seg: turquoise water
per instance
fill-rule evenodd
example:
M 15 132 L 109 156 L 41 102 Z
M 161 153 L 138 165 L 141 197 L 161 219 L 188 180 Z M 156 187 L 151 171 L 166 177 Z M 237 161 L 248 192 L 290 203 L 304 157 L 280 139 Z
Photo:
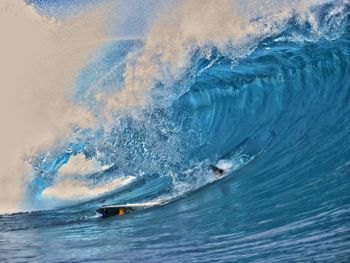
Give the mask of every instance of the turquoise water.
M 298 12 L 291 16 L 280 30 L 245 43 L 244 50 L 239 57 L 234 46 L 224 50 L 211 44 L 194 48 L 184 69 L 170 81 L 164 78 L 158 78 L 145 96 L 152 98 L 150 104 L 135 111 L 113 110 L 108 128 L 102 125 L 89 129 L 75 128 L 71 136 L 51 150 L 37 153 L 31 161 L 37 172 L 27 187 L 26 201 L 36 211 L 0 215 L 0 259 L 11 262 L 137 262 L 348 262 L 350 258 L 350 43 L 349 6 L 346 1 L 328 1 L 311 7 L 318 23 L 317 32 L 309 22 L 299 23 Z M 81 69 L 72 93 L 72 100 L 87 107 L 98 116 L 102 116 L 103 108 L 94 94 L 123 86 L 130 53 L 137 54 L 147 47 L 143 39 L 114 40 L 102 47 L 91 61 Z M 61 201 L 62 196 L 46 197 L 45 190 L 55 188 L 61 167 L 80 154 L 89 160 L 96 160 L 106 168 L 84 175 L 76 174 L 74 178 L 94 189 L 129 175 L 134 176 L 131 182 L 96 195 Z M 94 212 L 97 207 L 108 204 L 144 202 L 159 201 L 163 204 L 119 217 L 102 218 Z M 226 169 L 223 178 L 216 178 L 208 168 L 210 163 Z

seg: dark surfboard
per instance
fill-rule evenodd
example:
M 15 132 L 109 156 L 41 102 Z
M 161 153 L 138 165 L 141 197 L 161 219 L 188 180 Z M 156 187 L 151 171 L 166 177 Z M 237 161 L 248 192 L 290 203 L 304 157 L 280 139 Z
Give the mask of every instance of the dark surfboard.
M 117 215 L 122 216 L 125 214 L 132 212 L 136 210 L 139 210 L 162 204 L 159 202 L 145 202 L 147 203 L 128 204 L 110 205 L 106 206 L 102 206 L 96 209 L 96 212 L 100 214 L 105 217 Z

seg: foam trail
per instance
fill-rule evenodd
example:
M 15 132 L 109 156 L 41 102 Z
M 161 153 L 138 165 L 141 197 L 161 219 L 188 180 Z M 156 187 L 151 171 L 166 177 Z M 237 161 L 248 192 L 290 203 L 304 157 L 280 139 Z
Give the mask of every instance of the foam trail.
M 71 125 L 85 126 L 92 122 L 93 118 L 83 107 L 73 105 L 67 100 L 75 75 L 91 54 L 102 42 L 106 35 L 105 25 L 106 9 L 102 8 L 84 13 L 77 17 L 70 18 L 63 22 L 39 15 L 33 7 L 20 0 L 6 0 L 0 2 L 0 30 L 1 34 L 0 63 L 0 72 L 2 72 L 0 80 L 1 93 L 0 102 L 0 116 L 2 129 L 0 139 L 0 182 L 1 186 L 0 199 L 0 213 L 15 211 L 22 197 L 23 185 L 28 178 L 29 169 L 24 160 L 25 156 L 69 133 Z

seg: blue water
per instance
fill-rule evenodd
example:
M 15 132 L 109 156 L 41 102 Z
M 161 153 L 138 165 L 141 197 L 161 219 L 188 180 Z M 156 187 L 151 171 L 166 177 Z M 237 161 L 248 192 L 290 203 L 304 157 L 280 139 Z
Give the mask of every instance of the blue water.
M 308 24 L 297 25 L 293 17 L 281 32 L 260 38 L 250 51 L 237 58 L 210 45 L 210 56 L 202 56 L 200 49 L 193 53 L 187 69 L 168 87 L 161 79 L 151 90 L 152 105 L 139 110 L 137 117 L 124 111 L 113 113 L 112 122 L 108 128 L 101 126 L 90 129 L 75 127 L 72 136 L 53 146 L 51 150 L 38 153 L 30 160 L 36 172 L 27 190 L 26 201 L 36 211 L 0 215 L 0 260 L 11 262 L 138 262 L 350 262 L 350 32 L 349 7 L 346 2 L 335 0 L 333 4 L 322 5 L 316 10 L 320 25 L 318 34 L 314 34 Z M 143 49 L 145 43 L 141 40 L 118 40 L 106 43 L 80 72 L 72 93 L 72 100 L 87 107 L 98 116 L 104 110 L 94 96 L 99 90 L 107 91 L 122 83 L 128 54 Z M 132 175 L 137 178 L 129 184 L 93 198 L 63 202 L 52 202 L 43 197 L 44 190 L 55 185 L 59 169 L 73 157 L 79 154 L 98 161 L 109 168 L 80 178 L 92 188 L 121 176 Z M 155 201 L 161 201 L 165 204 L 119 217 L 102 218 L 95 214 L 96 207 L 106 204 Z M 219 181 L 215 179 L 207 165 L 225 162 L 233 165 Z M 329 18 L 328 14 L 341 6 L 342 10 L 337 16 Z

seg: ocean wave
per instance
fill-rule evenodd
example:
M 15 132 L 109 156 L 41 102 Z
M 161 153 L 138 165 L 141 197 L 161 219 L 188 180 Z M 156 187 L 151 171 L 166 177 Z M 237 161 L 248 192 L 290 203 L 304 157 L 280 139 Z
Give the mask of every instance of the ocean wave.
M 0 215 L 0 239 L 17 241 L 6 245 L 9 252 L 24 247 L 29 251 L 37 243 L 29 258 L 52 259 L 52 249 L 66 252 L 56 256 L 55 261 L 109 260 L 132 261 L 270 261 L 345 261 L 349 258 L 350 150 L 349 142 L 350 120 L 350 8 L 349 1 L 336 0 L 302 1 L 228 1 L 185 0 L 172 2 L 167 10 L 159 13 L 144 36 L 129 38 L 109 38 L 80 70 L 69 93 L 70 104 L 92 117 L 87 126 L 81 124 L 79 119 L 71 122 L 68 131 L 58 136 L 46 147 L 26 154 L 26 162 L 32 167 L 27 177 L 19 211 L 33 211 Z M 95 215 L 96 208 L 105 204 L 156 204 L 156 206 L 115 220 L 103 220 Z M 45 239 L 45 252 L 41 247 L 38 237 Z M 5 252 L 0 258 L 10 258 Z M 58 21 L 51 21 L 56 29 Z
M 86 164 L 92 159 L 102 166 L 113 167 L 112 172 L 97 172 L 92 176 L 84 176 L 85 184 L 90 185 L 92 191 L 107 182 L 128 175 L 146 179 L 153 176 L 168 178 L 153 187 L 165 187 L 158 198 L 178 197 L 213 181 L 208 166 L 226 159 L 235 164 L 237 169 L 243 167 L 278 143 L 281 150 L 294 140 L 303 138 L 305 130 L 323 129 L 316 116 L 324 115 L 325 108 L 344 122 L 348 91 L 346 87 L 348 67 L 348 32 L 347 28 L 349 9 L 345 1 L 325 2 L 320 5 L 301 2 L 286 9 L 284 5 L 255 17 L 244 18 L 235 11 L 235 20 L 222 31 L 224 35 L 217 40 L 211 38 L 210 28 L 206 31 L 191 31 L 191 36 L 183 32 L 179 35 L 169 35 L 158 43 L 155 39 L 164 34 L 158 23 L 173 27 L 172 16 L 159 18 L 145 40 L 118 40 L 108 44 L 100 50 L 95 58 L 82 70 L 75 86 L 74 100 L 88 108 L 102 121 L 93 129 L 75 128 L 73 136 L 48 152 L 42 152 L 30 160 L 37 172 L 28 190 L 31 202 L 41 198 L 41 193 L 59 184 L 62 166 L 77 154 L 84 155 Z M 193 3 L 185 3 L 173 12 L 178 15 L 191 10 Z M 191 28 L 200 26 L 201 22 L 178 20 Z M 188 57 L 177 61 L 179 53 Z M 197 12 L 200 16 L 205 8 L 205 4 Z M 226 15 L 231 17 L 233 13 L 222 10 Z M 223 0 L 222 9 L 229 5 Z M 240 31 L 235 27 L 242 22 Z M 111 201 L 119 198 L 117 193 Z M 334 81 L 341 84 L 334 87 Z M 145 199 L 155 198 L 153 194 Z M 272 166 L 274 161 L 266 161 Z M 156 42 L 148 43 L 149 39 Z

